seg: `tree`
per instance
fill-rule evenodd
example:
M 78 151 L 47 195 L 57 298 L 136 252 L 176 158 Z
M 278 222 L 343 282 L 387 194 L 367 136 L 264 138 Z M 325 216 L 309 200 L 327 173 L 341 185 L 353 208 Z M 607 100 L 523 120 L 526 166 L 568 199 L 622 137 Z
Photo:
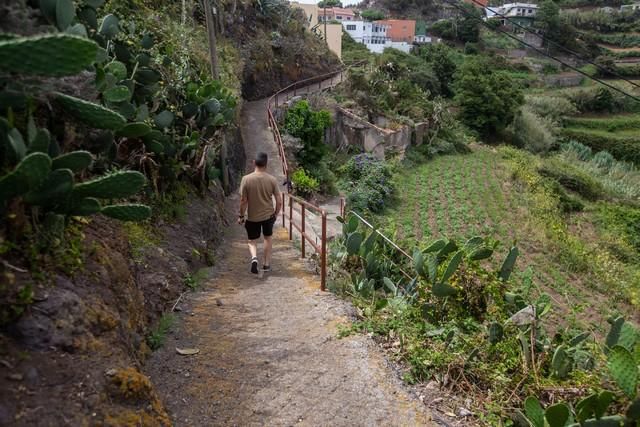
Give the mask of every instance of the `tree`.
M 430 65 L 439 81 L 439 93 L 444 96 L 452 96 L 453 94 L 451 87 L 457 67 L 453 57 L 453 53 L 451 48 L 442 43 L 422 46 L 417 54 L 424 59 Z
M 480 31 L 480 27 L 482 20 L 480 9 L 470 4 L 465 3 L 461 6 L 465 9 L 465 13 L 460 16 L 456 19 L 457 33 L 457 38 L 459 41 L 464 43 L 469 42 L 475 43 L 479 41 Z
M 302 167 L 310 171 L 314 170 L 323 159 L 326 153 L 326 147 L 323 140 L 325 129 L 330 126 L 332 121 L 330 112 L 326 110 L 313 111 L 306 100 L 297 103 L 287 111 L 285 119 L 285 129 L 289 134 L 302 140 L 303 146 L 297 154 L 297 157 Z
M 217 39 L 215 25 L 213 8 L 211 2 L 213 0 L 202 0 L 205 15 L 207 31 L 209 41 L 209 45 L 212 79 L 219 79 L 219 69 L 217 53 Z
M 325 1 L 321 1 L 318 3 L 318 7 L 321 8 L 328 7 L 326 8 L 337 7 L 342 8 L 343 6 L 342 2 L 339 0 L 323 0 Z
M 460 119 L 469 127 L 479 132 L 482 136 L 492 139 L 509 124 L 513 121 L 517 108 L 525 102 L 521 89 L 517 84 L 506 72 L 495 69 L 485 58 L 473 58 L 466 61 L 456 72 L 454 84 L 455 100 L 460 108 Z
M 560 9 L 558 5 L 552 0 L 543 0 L 539 5 L 538 10 L 536 14 L 536 25 L 546 33 L 551 31 L 555 32 L 560 24 Z
M 372 9 L 368 9 L 361 12 L 360 15 L 363 19 L 370 21 L 382 20 L 386 17 L 383 11 Z

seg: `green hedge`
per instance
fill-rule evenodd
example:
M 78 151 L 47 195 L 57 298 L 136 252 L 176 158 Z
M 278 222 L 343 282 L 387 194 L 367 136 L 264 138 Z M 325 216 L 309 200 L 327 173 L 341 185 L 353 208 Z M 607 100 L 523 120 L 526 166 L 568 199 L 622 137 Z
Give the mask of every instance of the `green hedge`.
M 640 116 L 628 116 L 614 117 L 603 119 L 579 118 L 564 118 L 564 124 L 568 127 L 576 127 L 613 132 L 638 129 L 640 132 Z
M 628 161 L 636 164 L 640 164 L 640 133 L 636 136 L 625 136 L 607 135 L 586 129 L 574 128 L 566 128 L 562 130 L 562 136 L 568 140 L 574 140 L 592 148 L 595 152 L 600 151 L 608 151 L 618 160 Z

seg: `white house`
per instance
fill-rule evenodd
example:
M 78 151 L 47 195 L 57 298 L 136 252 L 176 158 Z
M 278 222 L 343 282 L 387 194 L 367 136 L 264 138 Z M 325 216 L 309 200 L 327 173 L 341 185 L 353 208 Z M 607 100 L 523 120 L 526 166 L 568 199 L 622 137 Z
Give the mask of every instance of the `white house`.
M 537 12 L 538 6 L 537 4 L 529 3 L 508 3 L 501 6 L 492 6 L 486 8 L 486 14 L 489 19 L 497 15 L 503 15 L 509 17 L 523 17 L 534 18 Z
M 411 49 L 411 45 L 405 42 L 393 42 L 387 34 L 388 26 L 377 22 L 361 21 L 350 21 L 342 23 L 345 30 L 356 42 L 364 44 L 372 53 L 382 53 L 387 48 L 393 48 L 401 50 L 408 53 Z
M 626 5 L 622 5 L 620 8 L 621 11 L 635 11 L 640 10 L 640 2 L 636 2 L 636 3 Z

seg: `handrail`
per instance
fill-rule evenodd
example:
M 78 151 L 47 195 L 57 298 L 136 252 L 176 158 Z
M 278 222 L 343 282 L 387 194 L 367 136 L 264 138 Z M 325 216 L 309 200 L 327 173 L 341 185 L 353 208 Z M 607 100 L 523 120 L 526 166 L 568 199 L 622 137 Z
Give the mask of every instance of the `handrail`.
M 282 222 L 283 228 L 288 228 L 289 232 L 289 240 L 293 240 L 293 229 L 295 228 L 301 234 L 301 252 L 302 258 L 306 258 L 306 242 L 308 241 L 320 256 L 321 280 L 321 291 L 326 291 L 327 259 L 327 213 L 325 210 L 291 194 L 282 192 Z M 321 241 L 319 246 L 313 239 L 311 235 L 306 231 L 306 211 L 313 211 L 321 215 L 322 222 Z M 298 223 L 294 220 L 294 212 L 299 213 L 302 222 Z M 300 205 L 300 211 L 293 209 L 296 203 Z M 287 211 L 287 199 L 289 202 L 289 211 L 287 215 Z M 287 218 L 289 220 L 288 227 L 286 222 Z
M 350 213 L 357 217 L 361 222 L 374 231 L 379 235 L 396 250 L 406 257 L 411 261 L 413 261 L 413 257 L 410 255 L 389 238 L 383 234 L 356 212 L 351 210 Z
M 345 65 L 338 70 L 294 82 L 287 86 L 281 89 L 269 98 L 267 102 L 267 110 L 268 122 L 273 132 L 275 141 L 278 146 L 279 154 L 282 162 L 283 172 L 286 182 L 290 187 L 290 179 L 288 162 L 286 156 L 282 139 L 272 107 L 276 107 L 279 105 L 278 100 L 281 95 L 293 91 L 295 96 L 298 88 L 311 86 L 312 84 L 319 83 L 319 89 L 322 89 L 322 83 L 339 75 L 342 83 L 343 73 L 350 68 L 362 64 L 367 61 L 360 61 L 350 65 Z
M 281 134 L 271 106 L 278 107 L 278 97 L 283 94 L 288 93 L 293 89 L 295 97 L 298 87 L 308 87 L 312 84 L 318 83 L 320 91 L 322 87 L 322 83 L 339 75 L 341 83 L 344 71 L 351 67 L 364 62 L 364 61 L 349 66 L 345 66 L 339 70 L 295 82 L 278 91 L 267 100 L 267 112 L 268 124 L 272 131 L 282 163 L 283 172 L 287 186 L 287 192 L 282 192 L 282 200 L 283 204 L 282 215 L 283 227 L 287 228 L 286 220 L 289 219 L 289 240 L 293 240 L 293 229 L 299 230 L 301 237 L 301 248 L 302 258 L 306 257 L 306 241 L 320 254 L 321 282 L 321 290 L 325 292 L 326 286 L 327 264 L 327 214 L 325 210 L 290 194 L 291 186 L 288 163 Z M 313 211 L 320 214 L 322 222 L 321 241 L 319 246 L 306 231 L 306 210 Z M 300 205 L 300 211 L 295 210 L 301 216 L 301 223 L 297 223 L 294 219 L 294 207 L 296 203 Z M 289 203 L 289 211 L 288 216 L 285 209 L 287 199 Z

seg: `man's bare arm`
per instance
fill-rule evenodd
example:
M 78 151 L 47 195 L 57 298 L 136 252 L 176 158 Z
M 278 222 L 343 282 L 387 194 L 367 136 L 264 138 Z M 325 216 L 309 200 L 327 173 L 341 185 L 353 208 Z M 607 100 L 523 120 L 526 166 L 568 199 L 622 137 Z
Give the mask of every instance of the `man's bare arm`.
M 275 216 L 278 216 L 280 213 L 282 209 L 282 198 L 280 194 L 278 194 L 274 196 L 276 200 Z
M 242 196 L 240 202 L 239 221 L 237 222 L 241 223 L 244 222 L 245 216 L 247 210 L 248 204 L 248 199 L 244 196 Z

